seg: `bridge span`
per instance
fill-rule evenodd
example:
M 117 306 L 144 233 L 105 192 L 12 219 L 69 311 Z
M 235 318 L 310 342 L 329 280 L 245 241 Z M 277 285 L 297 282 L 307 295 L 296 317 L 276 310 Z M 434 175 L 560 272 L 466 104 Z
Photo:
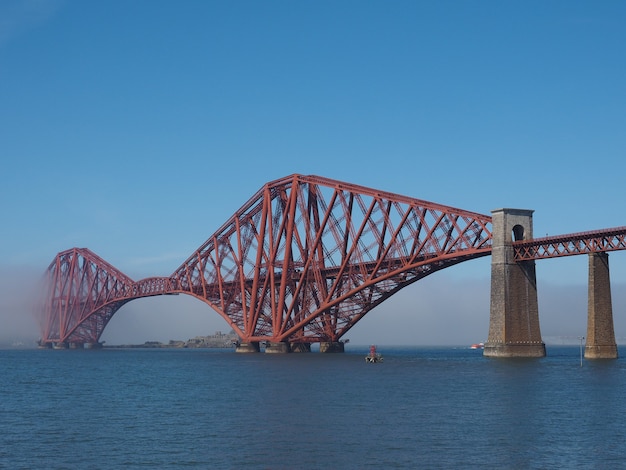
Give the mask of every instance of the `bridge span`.
M 138 298 L 160 295 L 187 294 L 202 300 L 220 315 L 240 337 L 239 352 L 258 352 L 263 341 L 267 352 L 308 352 L 312 343 L 320 343 L 321 352 L 344 351 L 342 337 L 371 310 L 400 290 L 434 272 L 477 257 L 492 255 L 492 278 L 489 337 L 484 352 L 486 356 L 543 356 L 546 350 L 540 336 L 536 292 L 535 260 L 549 257 L 588 254 L 590 258 L 590 300 L 586 353 L 587 357 L 617 357 L 612 320 L 607 251 L 625 249 L 626 227 L 539 239 L 532 238 L 532 210 L 498 209 L 490 216 L 326 178 L 296 174 L 267 183 L 170 275 L 135 281 L 86 248 L 73 248 L 57 254 L 45 273 L 44 301 L 40 313 L 41 347 L 96 347 L 109 320 L 125 303 Z

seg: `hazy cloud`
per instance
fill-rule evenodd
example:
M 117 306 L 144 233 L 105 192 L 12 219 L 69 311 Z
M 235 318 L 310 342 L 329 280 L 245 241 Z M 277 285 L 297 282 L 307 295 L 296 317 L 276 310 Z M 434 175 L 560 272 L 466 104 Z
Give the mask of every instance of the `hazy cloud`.
M 35 270 L 13 268 L 12 270 L 4 269 L 0 270 L 0 344 L 13 343 L 19 341 L 29 342 L 33 346 L 35 341 L 40 335 L 39 323 L 35 314 L 40 293 L 38 289 L 40 286 L 39 282 L 43 273 Z

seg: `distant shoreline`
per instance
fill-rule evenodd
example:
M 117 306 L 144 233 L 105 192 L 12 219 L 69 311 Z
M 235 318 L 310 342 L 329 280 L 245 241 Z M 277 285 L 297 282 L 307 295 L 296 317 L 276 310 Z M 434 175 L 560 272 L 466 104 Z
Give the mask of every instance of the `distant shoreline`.
M 209 349 L 229 349 L 233 347 L 233 344 L 209 345 L 192 345 L 194 346 L 164 343 L 146 342 L 147 343 L 141 344 L 102 345 L 102 349 L 202 349 L 200 348 Z
M 223 349 L 230 348 L 239 341 L 239 337 L 233 333 L 225 334 L 218 331 L 214 335 L 204 336 L 199 336 L 186 340 L 188 341 L 171 340 L 167 343 L 163 343 L 158 341 L 147 341 L 142 344 L 103 345 L 102 347 L 108 349 L 161 349 L 165 348 L 170 349 L 187 349 L 210 348 L 219 348 Z

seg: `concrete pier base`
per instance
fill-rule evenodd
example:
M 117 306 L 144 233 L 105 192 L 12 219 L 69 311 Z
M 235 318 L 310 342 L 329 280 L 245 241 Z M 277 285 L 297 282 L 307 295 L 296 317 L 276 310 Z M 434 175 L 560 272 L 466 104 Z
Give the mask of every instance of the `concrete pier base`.
M 341 353 L 345 352 L 344 342 L 321 342 L 320 345 L 320 353 Z
M 584 355 L 585 359 L 618 359 L 618 354 L 617 345 L 594 345 L 592 346 L 585 346 Z
M 94 342 L 96 343 L 85 343 L 84 347 L 87 349 L 102 349 L 103 347 L 103 343 L 99 342 Z
M 523 358 L 538 358 L 546 356 L 545 344 L 542 342 L 537 343 L 522 343 L 518 344 L 506 343 L 486 343 L 484 347 L 483 355 L 489 357 L 501 357 L 512 358 L 516 357 Z
M 69 349 L 84 349 L 85 345 L 84 343 L 80 342 L 70 342 L 69 345 Z
M 586 343 L 584 356 L 588 359 L 615 359 L 619 356 L 615 339 L 610 284 L 608 253 L 589 253 L 588 303 L 588 317 Z
M 272 354 L 284 354 L 290 352 L 289 344 L 285 342 L 271 342 L 267 341 L 265 349 L 265 353 Z
M 309 343 L 290 343 L 290 348 L 291 352 L 298 353 L 310 353 L 311 351 L 311 344 Z
M 68 349 L 68 344 L 64 342 L 53 343 L 53 349 L 59 350 L 64 349 Z
M 260 352 L 260 346 L 259 342 L 250 342 L 248 343 L 239 343 L 236 347 L 235 351 L 238 353 L 256 353 Z
M 488 338 L 482 355 L 489 357 L 545 357 L 545 345 L 540 336 L 535 265 L 534 261 L 515 262 L 512 242 L 516 241 L 532 239 L 532 210 L 510 209 L 492 210 L 492 226 L 493 230 L 492 249 L 491 277 L 490 320 Z

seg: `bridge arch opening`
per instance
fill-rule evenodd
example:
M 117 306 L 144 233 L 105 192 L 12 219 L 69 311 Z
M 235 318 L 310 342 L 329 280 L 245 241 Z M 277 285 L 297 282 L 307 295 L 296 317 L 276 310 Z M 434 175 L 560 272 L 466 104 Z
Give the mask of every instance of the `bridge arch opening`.
M 518 224 L 516 224 L 512 229 L 512 241 L 520 241 L 524 240 L 524 236 L 525 230 L 523 226 Z
M 225 320 L 205 303 L 198 299 L 188 295 L 163 295 L 134 299 L 123 306 L 115 313 L 105 328 L 100 339 L 106 346 L 123 345 L 143 345 L 147 343 L 158 343 L 167 344 L 171 341 L 180 342 L 186 342 L 197 337 L 214 336 L 218 331 L 227 336 L 232 330 Z
M 375 344 L 383 349 L 390 346 L 435 346 L 468 347 L 472 344 L 486 341 L 489 324 L 488 310 L 490 281 L 488 276 L 476 276 L 476 272 L 468 267 L 460 269 L 464 265 L 474 265 L 489 263 L 489 258 L 466 261 L 429 275 L 419 281 L 402 289 L 373 309 L 348 332 L 344 339 L 350 339 L 350 346 L 361 346 Z M 484 268 L 488 274 L 488 264 Z

